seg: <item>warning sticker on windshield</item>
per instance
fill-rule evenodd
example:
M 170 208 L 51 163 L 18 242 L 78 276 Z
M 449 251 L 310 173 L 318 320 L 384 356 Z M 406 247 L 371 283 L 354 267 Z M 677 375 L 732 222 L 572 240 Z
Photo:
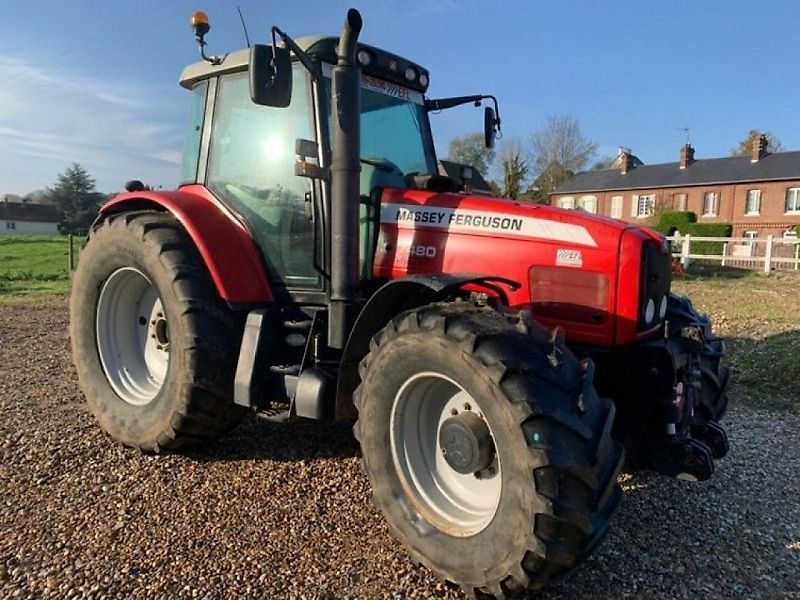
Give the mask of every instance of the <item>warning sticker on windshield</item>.
M 362 88 L 407 101 L 419 104 L 423 104 L 422 94 L 418 92 L 391 82 L 379 79 L 362 73 L 361 78 Z

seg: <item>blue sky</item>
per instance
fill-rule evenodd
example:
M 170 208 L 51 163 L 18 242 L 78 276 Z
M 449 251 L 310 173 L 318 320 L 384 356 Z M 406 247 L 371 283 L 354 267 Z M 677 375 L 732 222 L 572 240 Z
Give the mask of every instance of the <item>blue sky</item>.
M 358 6 L 365 19 L 362 40 L 416 60 L 431 70 L 431 97 L 491 92 L 499 97 L 505 136 L 525 139 L 551 115 L 569 114 L 579 118 L 584 134 L 599 144 L 599 155 L 613 154 L 619 145 L 629 146 L 646 164 L 676 160 L 688 125 L 698 158 L 726 155 L 750 127 L 773 131 L 788 149 L 800 149 L 800 120 L 796 115 L 800 97 L 797 33 L 800 5 L 795 0 L 748 2 L 683 0 L 635 2 L 602 2 L 585 0 L 490 2 L 474 0 L 427 0 L 315 1 L 239 0 L 254 41 L 266 41 L 268 28 L 273 23 L 295 36 L 338 32 L 347 6 Z M 4 49 L 0 65 L 0 193 L 22 193 L 49 185 L 74 160 L 87 167 L 103 191 L 118 190 L 126 179 L 139 178 L 164 187 L 175 186 L 188 96 L 175 82 L 183 66 L 197 58 L 187 19 L 193 10 L 203 9 L 211 16 L 210 51 L 219 52 L 244 46 L 234 0 L 141 0 L 124 2 L 103 0 L 4 0 L 0 31 Z M 444 155 L 449 138 L 481 129 L 481 112 L 468 106 L 431 116 L 438 149 Z

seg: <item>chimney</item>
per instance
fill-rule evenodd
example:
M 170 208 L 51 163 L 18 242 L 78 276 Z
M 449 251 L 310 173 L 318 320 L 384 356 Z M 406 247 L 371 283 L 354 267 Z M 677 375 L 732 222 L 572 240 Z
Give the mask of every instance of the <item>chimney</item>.
M 619 151 L 618 159 L 621 169 L 621 174 L 624 175 L 631 170 L 634 166 L 633 160 L 633 156 L 629 148 L 621 147 L 620 146 Z
M 684 169 L 694 162 L 694 154 L 695 150 L 688 141 L 680 150 L 680 162 L 679 160 L 680 169 Z
M 760 137 L 754 139 L 752 144 L 751 157 L 751 162 L 757 162 L 768 154 L 768 141 L 766 135 L 762 134 L 758 136 Z

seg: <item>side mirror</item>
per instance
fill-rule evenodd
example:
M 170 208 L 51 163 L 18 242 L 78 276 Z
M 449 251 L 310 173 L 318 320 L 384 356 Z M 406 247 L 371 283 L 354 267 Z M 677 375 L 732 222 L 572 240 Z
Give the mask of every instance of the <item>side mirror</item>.
M 279 108 L 288 107 L 291 101 L 292 89 L 292 70 L 289 50 L 268 45 L 255 45 L 250 49 L 249 69 L 250 97 L 255 104 Z
M 496 120 L 494 109 L 488 106 L 484 110 L 484 128 L 485 144 L 486 148 L 492 148 L 495 146 L 496 132 L 495 126 Z

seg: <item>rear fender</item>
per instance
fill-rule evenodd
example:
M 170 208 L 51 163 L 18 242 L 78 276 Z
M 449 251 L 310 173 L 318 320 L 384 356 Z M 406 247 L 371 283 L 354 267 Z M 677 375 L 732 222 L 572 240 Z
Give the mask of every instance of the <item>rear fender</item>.
M 520 284 L 510 279 L 474 274 L 419 274 L 391 280 L 371 296 L 357 318 L 350 335 L 342 357 L 337 385 L 335 416 L 338 421 L 357 418 L 352 396 L 360 381 L 358 370 L 359 363 L 369 351 L 370 340 L 395 316 L 407 310 L 435 302 L 453 299 L 470 290 L 482 290 L 495 297 L 503 304 L 508 304 L 505 293 L 498 283 L 509 287 L 513 292 Z
M 273 295 L 263 260 L 255 243 L 246 227 L 204 187 L 199 185 L 189 185 L 174 191 L 145 191 L 119 194 L 101 207 L 99 219 L 107 215 L 129 210 L 152 209 L 168 211 L 176 217 L 192 239 L 208 269 L 219 295 L 234 308 L 248 308 L 273 301 Z

